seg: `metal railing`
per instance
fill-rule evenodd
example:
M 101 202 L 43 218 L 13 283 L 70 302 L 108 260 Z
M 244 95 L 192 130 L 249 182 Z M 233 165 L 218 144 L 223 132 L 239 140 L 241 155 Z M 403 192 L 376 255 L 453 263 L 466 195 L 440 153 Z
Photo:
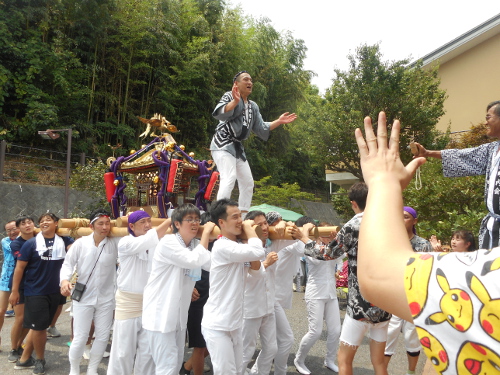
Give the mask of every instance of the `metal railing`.
M 67 153 L 12 144 L 2 140 L 0 143 L 0 181 L 26 183 L 35 183 L 56 186 L 64 186 L 66 173 Z M 85 153 L 71 155 L 71 166 L 72 168 L 79 164 L 85 165 Z

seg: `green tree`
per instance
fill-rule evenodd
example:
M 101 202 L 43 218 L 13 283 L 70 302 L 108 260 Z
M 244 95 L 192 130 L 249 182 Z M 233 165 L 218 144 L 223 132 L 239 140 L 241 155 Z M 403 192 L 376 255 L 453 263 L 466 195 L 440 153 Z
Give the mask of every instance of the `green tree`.
M 419 214 L 419 221 L 418 228 L 420 236 L 427 238 L 434 234 L 445 242 L 449 243 L 452 232 L 459 229 L 468 229 L 477 235 L 481 221 L 487 211 L 484 205 L 484 176 L 474 176 L 455 178 L 444 178 L 442 171 L 441 160 L 429 159 L 420 169 L 421 184 L 411 183 L 404 193 L 405 204 L 416 208 Z M 470 131 L 461 135 L 450 142 L 447 148 L 464 148 L 473 147 L 492 141 L 485 136 L 485 126 L 481 123 L 471 127 Z
M 283 183 L 280 187 L 269 183 L 271 177 L 267 176 L 255 182 L 255 190 L 252 201 L 252 205 L 269 204 L 284 208 L 291 209 L 291 198 L 294 198 L 298 200 L 304 200 L 315 201 L 315 195 L 301 191 L 300 186 L 296 183 L 293 184 Z M 296 211 L 296 208 L 292 209 Z
M 87 217 L 93 210 L 105 207 L 109 207 L 109 203 L 107 201 L 104 183 L 104 177 L 107 167 L 101 160 L 88 160 L 86 164 L 84 165 L 79 164 L 73 172 L 70 181 L 70 187 L 78 191 L 85 192 L 89 197 L 93 199 L 93 203 L 88 206 L 83 206 L 80 202 L 75 209 L 75 217 Z
M 348 71 L 335 70 L 336 76 L 331 87 L 326 94 L 325 99 L 308 118 L 308 128 L 303 130 L 311 133 L 307 140 L 311 148 L 319 155 L 323 156 L 326 165 L 329 169 L 340 172 L 350 172 L 362 180 L 356 143 L 353 135 L 355 128 L 362 126 L 364 117 L 369 116 L 373 119 L 377 117 L 379 111 L 385 111 L 390 122 L 394 119 L 399 119 L 402 125 L 401 134 L 401 145 L 408 145 L 412 139 L 424 144 L 435 145 L 443 140 L 435 129 L 435 125 L 443 112 L 443 103 L 445 99 L 445 92 L 438 87 L 437 68 L 425 71 L 420 64 L 408 68 L 409 60 L 386 62 L 382 61 L 382 54 L 378 45 L 371 46 L 363 45 L 356 49 L 356 53 L 348 56 L 350 64 Z M 405 162 L 409 161 L 411 156 L 403 156 Z
M 303 41 L 295 38 L 288 32 L 277 32 L 266 18 L 257 20 L 245 15 L 241 9 L 228 6 L 224 0 L 151 0 L 135 1 L 91 0 L 85 1 L 65 0 L 15 1 L 5 0 L 0 2 L 0 137 L 37 146 L 41 141 L 35 132 L 49 128 L 73 128 L 73 150 L 104 158 L 110 155 L 109 145 L 121 145 L 115 152 L 120 156 L 152 140 L 138 138 L 145 129 L 136 116 L 148 117 L 159 112 L 180 129 L 174 139 L 199 155 L 209 157 L 207 149 L 216 124 L 211 113 L 221 95 L 231 87 L 233 74 L 242 69 L 250 71 L 255 80 L 255 91 L 252 97 L 260 106 L 266 120 L 272 120 L 285 111 L 295 112 L 305 95 L 312 74 L 302 67 L 307 49 Z M 267 145 L 255 139 L 248 141 L 249 159 L 257 172 L 256 178 L 272 175 L 276 182 L 292 182 L 302 175 L 296 170 L 307 169 L 310 157 L 292 144 L 288 129 L 283 127 L 274 131 Z M 64 148 L 64 142 L 56 142 L 55 148 Z M 305 178 L 299 181 L 302 186 L 307 183 Z
M 106 208 L 110 210 L 109 202 L 107 201 L 106 190 L 104 183 L 104 175 L 108 170 L 108 166 L 100 159 L 95 160 L 89 159 L 84 165 L 78 164 L 76 168 L 73 170 L 70 181 L 70 187 L 78 191 L 85 192 L 87 196 L 93 199 L 92 203 L 84 207 L 80 201 L 73 213 L 73 217 L 87 217 L 93 210 L 101 208 Z M 135 185 L 134 187 L 133 178 L 130 178 L 126 173 L 125 178 L 126 182 L 130 180 L 132 181 L 126 185 L 125 194 L 130 197 L 134 197 L 138 194 Z
M 35 2 L 22 2 L 7 0 L 0 3 L 0 130 L 6 129 L 5 139 L 31 143 L 36 142 L 35 134 L 37 130 L 57 127 L 62 123 L 65 128 L 69 124 L 65 123 L 68 113 L 78 112 L 78 102 L 85 96 L 85 89 L 82 83 L 84 71 L 76 55 L 66 48 L 67 41 L 62 30 L 63 24 L 61 14 L 64 10 L 61 2 L 48 0 Z
M 340 187 L 331 197 L 331 201 L 333 206 L 335 210 L 346 223 L 354 214 L 348 195 L 348 191 Z
M 247 62 L 251 66 L 245 69 L 251 73 L 254 83 L 254 88 L 251 98 L 259 105 L 264 121 L 273 121 L 285 112 L 297 112 L 300 105 L 307 97 L 313 72 L 304 69 L 303 65 L 307 50 L 303 40 L 293 38 L 292 34 L 288 32 L 280 33 L 272 26 L 269 19 L 263 18 L 258 20 L 252 20 L 246 32 L 251 43 L 249 49 L 252 53 Z M 299 143 L 292 143 L 289 126 L 280 126 L 272 132 L 269 140 L 265 142 L 256 137 L 252 137 L 246 142 L 245 147 L 254 174 L 257 179 L 272 175 L 272 182 L 276 184 L 298 182 L 302 188 L 311 184 L 311 179 L 307 180 L 310 168 L 309 155 L 301 152 Z

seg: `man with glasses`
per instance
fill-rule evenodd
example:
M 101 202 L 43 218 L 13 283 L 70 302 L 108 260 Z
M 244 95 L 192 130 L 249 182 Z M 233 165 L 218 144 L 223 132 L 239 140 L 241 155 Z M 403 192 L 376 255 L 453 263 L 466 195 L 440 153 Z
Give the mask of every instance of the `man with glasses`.
M 500 101 L 495 101 L 488 104 L 487 108 L 486 123 L 488 127 L 486 134 L 489 137 L 498 139 L 496 141 L 473 148 L 463 149 L 459 150 L 455 149 L 451 149 L 438 151 L 434 150 L 427 150 L 421 145 L 416 143 L 419 153 L 414 157 L 430 157 L 442 159 L 443 173 L 445 177 L 460 177 L 478 175 L 485 175 L 485 202 L 489 212 L 481 222 L 479 234 L 479 248 L 491 248 L 499 246 L 500 242 L 500 172 L 499 168 L 500 160 Z
M 201 267 L 209 271 L 211 255 L 208 250 L 209 236 L 216 224 L 208 222 L 204 225 L 200 240 L 196 239 L 200 225 L 200 210 L 192 204 L 183 204 L 174 210 L 171 217 L 173 234 L 164 236 L 156 247 L 150 276 L 144 291 L 144 300 L 143 315 L 148 318 L 142 320 L 143 327 L 146 331 L 151 353 L 156 367 L 156 374 L 178 375 L 183 362 L 188 311 L 195 282 L 201 279 Z

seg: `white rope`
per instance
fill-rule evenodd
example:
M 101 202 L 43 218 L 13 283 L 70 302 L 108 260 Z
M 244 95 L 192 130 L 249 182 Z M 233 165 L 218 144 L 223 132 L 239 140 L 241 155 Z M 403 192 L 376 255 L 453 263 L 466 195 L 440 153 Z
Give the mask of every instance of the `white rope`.
M 421 190 L 422 186 L 421 175 L 420 171 L 420 167 L 416 170 L 415 177 L 415 186 L 416 190 Z

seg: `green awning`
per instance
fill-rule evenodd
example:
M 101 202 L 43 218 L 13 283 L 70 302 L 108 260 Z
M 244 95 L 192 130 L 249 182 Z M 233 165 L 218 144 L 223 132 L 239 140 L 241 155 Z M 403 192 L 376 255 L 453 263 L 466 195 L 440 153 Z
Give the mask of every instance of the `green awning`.
M 261 204 L 261 205 L 250 207 L 249 211 L 258 210 L 263 212 L 266 213 L 273 211 L 275 211 L 279 213 L 285 221 L 295 221 L 299 218 L 303 216 L 303 215 L 290 210 L 289 210 L 279 207 L 267 204 Z

